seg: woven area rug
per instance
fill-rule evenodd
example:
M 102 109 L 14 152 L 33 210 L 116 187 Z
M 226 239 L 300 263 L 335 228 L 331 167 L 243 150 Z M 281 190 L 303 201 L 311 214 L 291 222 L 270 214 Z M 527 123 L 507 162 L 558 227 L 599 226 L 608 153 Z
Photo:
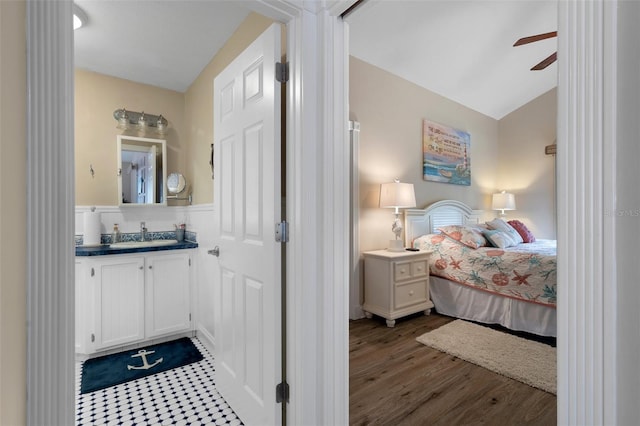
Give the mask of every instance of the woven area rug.
M 141 348 L 90 359 L 84 362 L 82 366 L 81 383 L 81 394 L 91 392 L 182 366 L 202 360 L 203 356 L 190 339 L 187 337 Z
M 416 340 L 423 344 L 508 377 L 553 394 L 557 393 L 556 374 L 556 349 L 545 344 L 529 340 L 498 331 L 462 320 L 456 320 L 437 329 L 419 336 Z

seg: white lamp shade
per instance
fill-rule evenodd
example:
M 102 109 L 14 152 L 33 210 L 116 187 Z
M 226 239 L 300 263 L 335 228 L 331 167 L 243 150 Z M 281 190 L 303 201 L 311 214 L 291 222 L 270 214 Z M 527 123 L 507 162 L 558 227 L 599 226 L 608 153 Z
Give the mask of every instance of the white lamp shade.
M 381 184 L 379 205 L 383 208 L 410 208 L 416 206 L 414 188 L 413 184 L 396 182 Z
M 493 194 L 492 203 L 492 210 L 515 210 L 516 206 L 514 194 L 508 193 L 505 190 L 500 193 Z

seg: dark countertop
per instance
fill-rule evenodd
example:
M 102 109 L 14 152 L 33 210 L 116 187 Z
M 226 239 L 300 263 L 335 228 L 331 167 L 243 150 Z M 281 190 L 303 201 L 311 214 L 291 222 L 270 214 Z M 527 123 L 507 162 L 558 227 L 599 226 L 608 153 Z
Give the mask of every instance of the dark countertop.
M 158 251 L 189 249 L 198 248 L 198 243 L 188 241 L 184 241 L 173 244 L 157 246 L 124 248 L 112 248 L 107 244 L 96 246 L 87 247 L 83 246 L 76 246 L 76 256 L 96 256 L 111 255 L 135 253 Z

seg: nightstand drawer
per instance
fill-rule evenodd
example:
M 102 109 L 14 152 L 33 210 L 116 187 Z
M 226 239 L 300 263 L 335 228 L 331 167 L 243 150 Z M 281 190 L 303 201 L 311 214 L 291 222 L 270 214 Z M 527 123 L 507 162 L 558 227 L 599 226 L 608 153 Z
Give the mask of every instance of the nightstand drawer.
M 394 264 L 394 273 L 395 271 L 394 277 L 396 281 L 406 280 L 412 278 L 412 262 L 398 262 Z
M 423 277 L 427 275 L 428 271 L 428 261 L 426 260 L 420 260 L 411 263 L 411 267 L 412 277 L 417 278 Z
M 394 308 L 399 309 L 427 301 L 427 281 L 425 280 L 403 284 L 396 284 L 394 292 Z
M 416 260 L 418 261 L 403 262 L 399 262 L 395 263 L 394 268 L 394 275 L 395 281 L 401 281 L 411 279 L 420 278 L 427 275 L 428 260 Z

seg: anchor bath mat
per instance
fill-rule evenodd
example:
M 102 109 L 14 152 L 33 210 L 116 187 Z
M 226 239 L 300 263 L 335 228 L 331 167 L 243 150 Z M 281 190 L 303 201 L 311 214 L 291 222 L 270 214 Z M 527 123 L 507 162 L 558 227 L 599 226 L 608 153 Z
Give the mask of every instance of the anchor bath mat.
M 88 393 L 164 371 L 183 366 L 204 359 L 201 354 L 189 338 L 184 338 L 163 343 L 91 359 L 84 362 L 82 367 L 81 386 L 81 394 Z

